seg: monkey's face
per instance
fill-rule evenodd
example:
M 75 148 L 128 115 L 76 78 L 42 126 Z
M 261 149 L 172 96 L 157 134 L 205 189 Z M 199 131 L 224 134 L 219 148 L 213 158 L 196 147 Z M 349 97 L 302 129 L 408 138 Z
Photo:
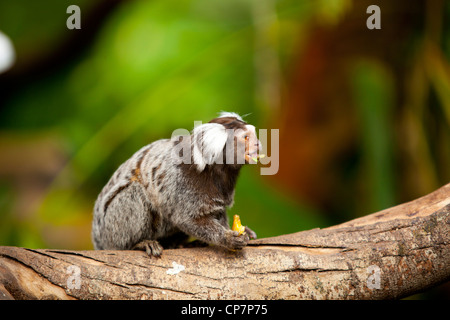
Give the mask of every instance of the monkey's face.
M 235 133 L 235 141 L 236 145 L 237 157 L 240 161 L 243 157 L 244 163 L 256 163 L 253 159 L 257 158 L 259 150 L 261 149 L 261 144 L 257 137 L 255 127 L 247 124 L 244 129 L 237 129 Z
M 198 171 L 203 171 L 206 165 L 219 164 L 237 165 L 239 166 L 246 163 L 257 163 L 253 159 L 257 158 L 258 152 L 261 148 L 261 144 L 257 137 L 255 127 L 244 122 L 241 117 L 233 113 L 222 113 L 220 117 L 213 119 L 208 123 L 195 127 L 192 134 L 193 148 L 193 158 L 194 162 L 197 166 Z

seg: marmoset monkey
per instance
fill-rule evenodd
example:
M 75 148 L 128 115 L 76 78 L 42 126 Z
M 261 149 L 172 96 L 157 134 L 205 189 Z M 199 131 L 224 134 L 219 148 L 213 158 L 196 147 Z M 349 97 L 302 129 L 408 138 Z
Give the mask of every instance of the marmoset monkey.
M 247 124 L 238 114 L 225 112 L 208 123 L 195 127 L 190 135 L 155 141 L 139 150 L 128 160 L 120 166 L 100 193 L 95 203 L 92 230 L 92 236 L 95 249 L 144 250 L 150 256 L 160 256 L 164 248 L 176 246 L 181 239 L 185 240 L 191 236 L 201 241 L 234 250 L 246 246 L 250 238 L 256 238 L 256 233 L 246 226 L 243 235 L 229 228 L 226 207 L 232 207 L 236 182 L 241 166 L 246 163 L 254 163 L 261 145 L 257 138 L 254 126 Z

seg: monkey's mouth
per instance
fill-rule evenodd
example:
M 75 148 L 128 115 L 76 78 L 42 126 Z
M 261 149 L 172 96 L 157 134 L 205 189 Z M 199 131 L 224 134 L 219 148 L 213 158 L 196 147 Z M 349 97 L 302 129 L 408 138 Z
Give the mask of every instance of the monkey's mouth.
M 265 157 L 265 155 L 263 154 L 259 154 L 256 152 L 252 152 L 254 153 L 246 153 L 245 156 L 246 163 L 253 164 L 258 163 L 258 160 Z

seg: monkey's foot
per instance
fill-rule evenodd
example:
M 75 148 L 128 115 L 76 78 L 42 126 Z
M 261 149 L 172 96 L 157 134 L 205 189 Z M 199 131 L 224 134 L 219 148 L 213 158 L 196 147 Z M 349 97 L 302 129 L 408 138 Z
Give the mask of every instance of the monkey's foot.
M 136 250 L 140 250 L 145 251 L 151 258 L 151 256 L 160 257 L 162 253 L 163 249 L 163 248 L 159 243 L 158 241 L 154 240 L 143 240 L 137 244 L 131 249 Z

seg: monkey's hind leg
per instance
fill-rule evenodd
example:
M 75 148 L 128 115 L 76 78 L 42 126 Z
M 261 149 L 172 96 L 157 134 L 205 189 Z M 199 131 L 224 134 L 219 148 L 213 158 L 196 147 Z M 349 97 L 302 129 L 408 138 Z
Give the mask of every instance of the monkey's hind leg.
M 163 249 L 163 248 L 159 243 L 157 240 L 142 240 L 142 241 L 136 244 L 132 249 L 133 250 L 140 250 L 145 251 L 151 258 L 151 256 L 160 257 L 162 253 Z
M 154 241 L 154 236 L 152 226 L 156 222 L 160 220 L 156 212 L 152 210 L 150 202 L 143 186 L 138 182 L 134 182 L 124 187 L 118 188 L 108 206 L 106 211 L 103 215 L 99 215 L 94 226 L 94 240 L 98 245 L 99 248 L 113 250 L 129 250 L 134 248 L 146 251 L 151 256 L 157 256 L 161 255 L 162 249 L 158 242 Z

